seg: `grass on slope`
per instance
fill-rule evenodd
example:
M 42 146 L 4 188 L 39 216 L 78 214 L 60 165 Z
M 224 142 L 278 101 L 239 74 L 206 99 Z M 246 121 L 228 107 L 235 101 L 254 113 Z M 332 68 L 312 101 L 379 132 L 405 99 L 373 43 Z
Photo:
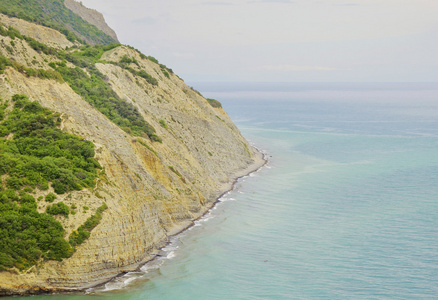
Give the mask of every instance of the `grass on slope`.
M 71 256 L 75 249 L 64 239 L 65 232 L 62 226 L 52 215 L 62 215 L 68 218 L 69 210 L 65 203 L 60 202 L 48 207 L 46 213 L 38 213 L 37 208 L 37 202 L 31 194 L 36 188 L 40 190 L 47 190 L 51 184 L 56 193 L 63 193 L 88 187 L 94 187 L 97 174 L 96 169 L 101 167 L 94 157 L 94 145 L 90 142 L 73 135 L 62 132 L 59 128 L 60 116 L 43 107 L 37 102 L 31 102 L 25 95 L 14 95 L 12 99 L 14 108 L 9 112 L 8 102 L 1 102 L 0 109 L 0 173 L 3 179 L 0 185 L 0 271 L 15 267 L 19 269 L 26 269 L 38 263 L 41 259 L 60 260 Z M 50 194 L 46 197 L 46 201 L 53 201 L 54 195 Z
M 78 41 L 83 42 L 84 39 L 90 41 L 96 44 L 108 44 L 116 41 L 113 38 L 101 31 L 95 26 L 88 23 L 68 9 L 64 4 L 64 0 L 1 0 L 0 5 L 0 12 L 9 16 L 15 17 L 56 29 L 62 33 L 71 41 Z

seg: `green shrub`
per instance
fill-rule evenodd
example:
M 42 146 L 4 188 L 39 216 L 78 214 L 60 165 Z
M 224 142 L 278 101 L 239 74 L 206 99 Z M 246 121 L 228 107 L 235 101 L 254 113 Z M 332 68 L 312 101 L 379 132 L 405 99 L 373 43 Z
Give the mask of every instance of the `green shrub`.
M 45 213 L 41 214 L 36 211 L 37 206 L 34 197 L 26 193 L 21 193 L 20 197 L 11 189 L 4 191 L 0 191 L 0 270 L 6 270 L 12 267 L 16 267 L 20 269 L 25 269 L 35 264 L 42 258 L 60 260 L 71 256 L 73 252 L 73 248 L 64 240 L 64 230 L 61 224 L 50 215 Z
M 52 193 L 50 193 L 45 196 L 45 201 L 48 202 L 52 203 L 56 198 L 56 195 Z
M 84 39 L 91 43 L 104 44 L 108 44 L 114 42 L 114 39 L 98 29 L 97 27 L 87 22 L 77 15 L 71 12 L 64 4 L 64 0 L 1 0 L 0 12 L 4 14 L 22 19 L 56 29 L 62 33 L 71 41 L 81 41 Z M 11 31 L 11 38 L 20 37 L 20 36 Z
M 153 62 L 157 64 L 159 64 L 159 61 L 155 58 L 152 56 L 147 56 L 147 60 L 148 59 Z
M 68 217 L 69 213 L 69 207 L 62 202 L 58 202 L 60 203 L 55 203 L 57 204 L 47 206 L 46 210 L 46 214 L 47 213 L 51 215 L 63 215 L 64 217 Z
M 97 176 L 96 168 L 100 167 L 99 163 L 94 159 L 94 145 L 90 142 L 63 132 L 58 128 L 60 121 L 58 113 L 54 113 L 43 107 L 37 102 L 31 102 L 24 94 L 12 96 L 13 108 L 8 114 L 4 113 L 8 103 L 0 101 L 0 175 L 6 175 L 6 190 L 0 190 L 0 270 L 6 270 L 12 267 L 25 269 L 35 264 L 41 259 L 60 260 L 71 256 L 74 249 L 64 238 L 64 230 L 61 224 L 54 219 L 52 215 L 61 215 L 68 217 L 70 211 L 69 207 L 62 202 L 47 206 L 46 213 L 40 214 L 37 210 L 37 203 L 34 197 L 28 193 L 38 187 L 44 190 L 48 189 L 48 182 L 52 182 L 55 192 L 61 193 L 80 189 L 84 187 L 94 187 L 94 181 Z M 87 222 L 80 237 L 89 236 L 89 232 L 97 225 L 101 218 L 102 209 L 99 209 L 93 219 Z M 57 196 L 49 192 L 45 200 L 52 203 Z M 13 138 L 7 138 L 11 133 Z M 43 199 L 39 196 L 38 201 Z
M 170 79 L 170 76 L 168 72 L 164 70 L 162 70 L 163 73 L 166 77 Z
M 42 79 L 51 79 L 55 80 L 59 82 L 63 82 L 63 79 L 61 75 L 57 72 L 50 70 L 38 69 L 28 68 L 8 58 L 1 56 L 0 57 L 0 74 L 4 73 L 4 71 L 8 66 L 13 68 L 21 73 L 22 73 L 30 77 L 38 77 Z
M 209 98 L 206 99 L 211 106 L 215 108 L 222 108 L 222 104 L 217 100 Z
M 70 68 L 65 65 L 58 64 L 55 68 L 62 76 L 65 81 L 69 83 L 72 89 L 103 114 L 122 129 L 133 135 L 140 136 L 144 133 L 153 141 L 155 138 L 155 129 L 145 121 L 136 107 L 122 99 L 111 89 L 106 77 L 95 68 L 94 62 L 98 61 L 103 53 L 116 46 L 116 44 L 106 46 L 82 47 L 81 51 L 76 51 L 72 53 L 62 53 L 60 58 L 64 58 L 76 65 L 76 68 Z M 86 67 L 91 76 L 80 68 Z
M 168 128 L 167 124 L 166 124 L 165 120 L 161 119 L 159 121 L 160 125 L 164 128 Z
M 84 187 L 94 186 L 94 180 L 97 176 L 96 168 L 100 167 L 94 157 L 94 146 L 91 142 L 83 140 L 77 137 L 63 132 L 57 128 L 59 121 L 59 116 L 44 108 L 37 102 L 30 102 L 25 95 L 15 95 L 11 98 L 14 103 L 14 108 L 0 124 L 0 171 L 0 175 L 7 174 L 6 184 L 10 188 L 18 190 L 27 187 L 37 188 L 37 186 L 44 190 L 48 190 L 48 182 L 51 181 L 56 193 L 62 193 L 73 190 L 78 190 Z M 13 139 L 5 138 L 12 133 Z
M 82 244 L 90 235 L 91 230 L 96 226 L 97 226 L 100 221 L 101 220 L 103 211 L 107 209 L 107 205 L 104 203 L 103 205 L 99 207 L 94 215 L 88 218 L 84 224 L 80 226 L 77 230 L 72 232 L 69 237 L 69 242 L 72 246 L 76 246 Z

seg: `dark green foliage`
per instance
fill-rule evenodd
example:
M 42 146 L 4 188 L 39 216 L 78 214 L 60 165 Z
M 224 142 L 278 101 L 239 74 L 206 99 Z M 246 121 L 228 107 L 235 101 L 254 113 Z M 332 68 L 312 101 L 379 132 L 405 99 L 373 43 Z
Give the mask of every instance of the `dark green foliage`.
M 74 91 L 80 95 L 88 102 L 103 114 L 116 124 L 122 128 L 129 128 L 135 136 L 144 134 L 152 140 L 158 138 L 155 134 L 154 128 L 144 120 L 137 108 L 133 105 L 119 98 L 117 94 L 111 89 L 108 83 L 104 80 L 104 76 L 96 70 L 91 72 L 91 77 L 84 71 L 78 67 L 75 68 L 63 67 L 58 66 L 56 69 L 70 85 Z
M 11 26 L 10 26 L 6 30 L 0 23 L 0 35 L 4 36 L 8 36 L 12 38 L 13 39 L 18 38 L 21 40 L 25 40 L 29 45 L 29 46 L 35 50 L 40 53 L 42 52 L 48 55 L 50 54 L 52 55 L 57 53 L 57 50 L 51 47 L 49 47 L 42 43 L 37 41 L 33 38 L 21 35 L 21 34 L 18 30 Z M 15 42 L 11 40 L 11 45 L 15 47 Z
M 138 61 L 134 60 L 136 59 L 131 59 L 125 56 L 124 56 L 119 63 L 113 62 L 109 62 L 116 65 L 117 65 L 122 68 L 127 70 L 133 74 L 134 75 L 139 76 L 145 79 L 150 84 L 156 86 L 158 85 L 158 81 L 152 76 L 150 75 L 144 70 L 137 71 L 129 66 L 130 63 L 135 63 L 139 66 Z
M 17 38 L 22 39 L 23 39 L 23 37 L 18 30 L 11 26 L 10 25 L 7 29 L 2 25 L 0 23 L 0 35 L 5 36 L 9 36 L 13 41 L 17 36 Z M 14 46 L 14 44 L 12 41 L 11 45 Z
M 96 167 L 100 167 L 94 157 L 94 145 L 75 136 L 64 133 L 57 128 L 60 121 L 59 114 L 53 113 L 36 102 L 30 102 L 25 95 L 14 95 L 12 99 L 14 106 L 12 111 L 6 114 L 7 103 L 1 103 L 0 108 L 0 115 L 2 120 L 0 124 L 0 175 L 8 175 L 6 180 L 7 190 L 0 190 L 0 270 L 6 270 L 12 267 L 25 269 L 35 264 L 41 259 L 60 260 L 71 256 L 74 250 L 71 246 L 63 237 L 65 232 L 61 224 L 50 215 L 61 215 L 68 217 L 69 207 L 62 202 L 48 206 L 47 213 L 41 214 L 37 212 L 37 206 L 35 198 L 27 193 L 38 187 L 45 190 L 51 180 L 56 192 L 64 192 L 94 186 L 94 180 L 97 176 Z M 86 226 L 87 234 L 100 221 L 102 210 L 99 210 L 99 216 L 94 218 L 92 223 Z M 52 192 L 46 196 L 46 201 L 52 202 L 56 197 Z
M 12 67 L 16 70 L 28 76 L 33 77 L 38 77 L 42 79 L 51 79 L 55 80 L 59 82 L 63 82 L 63 78 L 62 77 L 58 72 L 50 70 L 38 69 L 28 68 L 6 57 L 0 56 L 0 74 L 4 73 L 4 70 L 8 67 Z
M 88 23 L 64 6 L 64 0 L 2 0 L 0 3 L 0 12 L 4 14 L 22 19 L 56 29 L 65 35 L 71 41 L 82 41 L 77 35 L 91 43 L 98 44 L 108 44 L 116 41 L 96 27 Z
M 129 133 L 148 136 L 153 141 L 162 141 L 159 137 L 155 135 L 155 131 L 153 127 L 144 120 L 136 107 L 119 98 L 117 94 L 110 87 L 105 76 L 96 69 L 95 63 L 99 61 L 104 52 L 119 46 L 119 44 L 112 43 L 108 45 L 84 46 L 78 51 L 72 52 L 58 51 L 34 40 L 20 35 L 20 39 L 25 39 L 35 50 L 43 52 L 47 54 L 56 54 L 58 58 L 64 60 L 56 63 L 52 62 L 48 64 L 55 70 L 34 69 L 25 67 L 5 57 L 0 56 L 0 74 L 3 73 L 5 68 L 10 66 L 23 73 L 29 76 L 37 77 L 45 79 L 54 79 L 60 82 L 67 81 L 75 92 L 82 96 L 85 100 L 95 107 L 112 121 Z M 63 193 L 66 191 L 63 187 L 62 183 L 56 181 L 53 183 L 56 193 Z M 10 33 L 11 27 L 8 31 L 0 25 L 0 35 L 19 34 L 19 31 Z M 153 84 L 157 84 L 156 79 L 145 73 L 139 74 Z M 65 60 L 69 61 L 77 66 L 76 68 L 67 68 Z M 90 78 L 81 68 L 87 68 L 92 77 Z M 138 63 L 135 59 L 127 59 L 131 62 Z
M 6 270 L 14 266 L 20 269 L 25 269 L 37 263 L 41 258 L 48 259 L 61 260 L 72 255 L 73 249 L 64 238 L 64 230 L 61 224 L 51 216 L 45 213 L 41 214 L 36 211 L 37 206 L 34 197 L 26 193 L 21 193 L 20 198 L 13 190 L 9 189 L 0 192 L 0 270 Z
M 139 76 L 145 79 L 146 79 L 147 82 L 153 85 L 158 85 L 158 81 L 153 77 L 146 72 L 147 71 L 141 70 L 137 72 L 134 70 L 130 68 L 127 68 L 130 72 Z
M 107 205 L 104 203 L 103 205 L 98 208 L 95 214 L 87 219 L 85 223 L 78 228 L 78 230 L 74 231 L 70 234 L 69 241 L 72 246 L 76 246 L 82 244 L 90 235 L 91 230 L 95 227 L 97 226 L 100 221 L 101 220 L 103 211 L 107 209 Z
M 174 74 L 173 70 L 169 68 L 163 64 L 160 64 L 158 60 L 155 58 L 151 56 L 149 56 L 146 58 L 153 62 L 159 65 L 164 75 L 168 78 L 170 78 L 169 72 L 171 74 Z
M 45 196 L 45 200 L 46 202 L 50 202 L 50 203 L 54 201 L 56 199 L 56 195 L 52 193 L 50 193 Z
M 60 202 L 53 205 L 49 205 L 46 209 L 46 213 L 50 214 L 51 215 L 63 215 L 64 217 L 68 217 L 69 213 L 69 207 L 62 202 Z
M 94 159 L 94 145 L 75 136 L 63 132 L 56 127 L 60 124 L 59 114 L 55 114 L 44 108 L 37 102 L 30 102 L 25 95 L 14 95 L 12 99 L 14 103 L 14 107 L 5 120 L 0 123 L 0 175 L 6 174 L 10 175 L 6 181 L 8 187 L 17 190 L 27 186 L 34 188 L 38 186 L 45 187 L 50 180 L 56 192 L 60 193 L 94 186 L 94 180 L 97 176 L 96 167 L 100 167 Z M 6 139 L 10 134 L 14 135 L 12 139 Z
M 133 105 L 120 98 L 111 88 L 106 77 L 102 73 L 98 71 L 95 65 L 100 59 L 103 53 L 120 45 L 118 44 L 109 44 L 111 45 L 84 46 L 78 51 L 68 53 L 64 52 L 59 52 L 58 57 L 66 60 L 76 65 L 76 68 L 70 68 L 66 66 L 65 62 L 59 63 L 51 63 L 50 66 L 59 72 L 65 80 L 69 83 L 73 90 L 84 98 L 88 102 L 117 125 L 130 134 L 140 136 L 142 135 L 147 136 L 153 141 L 162 141 L 159 137 L 155 135 L 155 129 L 144 120 L 137 108 Z M 133 62 L 138 64 L 137 60 L 125 57 L 126 63 L 119 63 L 122 65 L 126 65 Z M 86 68 L 91 75 L 90 76 L 80 68 Z M 147 74 L 143 74 L 143 76 L 150 77 L 156 82 L 156 80 Z
M 168 78 L 170 79 L 170 76 L 168 72 L 162 69 L 163 74 Z
M 209 98 L 206 99 L 211 106 L 215 108 L 222 108 L 222 104 L 217 100 Z
M 44 44 L 29 37 L 25 36 L 24 37 L 24 38 L 27 42 L 31 48 L 40 53 L 42 52 L 43 53 L 47 55 L 55 55 L 57 54 L 57 50 L 55 48 L 49 47 Z
M 159 64 L 159 65 L 161 69 L 161 70 L 166 77 L 169 78 L 170 78 L 169 72 L 171 74 L 174 74 L 173 70 L 169 68 L 163 64 Z
M 157 64 L 159 64 L 159 61 L 155 58 L 153 56 L 149 56 L 146 58 L 153 62 Z
M 94 64 L 98 62 L 105 51 L 106 52 L 121 45 L 116 43 L 112 43 L 107 45 L 99 45 L 91 46 L 87 45 L 83 46 L 77 51 L 72 52 L 58 51 L 58 58 L 68 61 L 81 68 L 85 68 L 95 70 Z
M 0 101 L 0 121 L 2 121 L 4 119 L 5 115 L 5 111 L 8 106 L 8 102 L 1 103 Z M 0 60 L 1 62 L 1 58 L 0 56 Z
M 124 55 L 120 61 L 122 63 L 128 64 L 133 63 L 137 65 L 138 67 L 139 65 L 138 61 L 134 58 L 129 58 L 129 57 L 125 55 L 125 57 Z

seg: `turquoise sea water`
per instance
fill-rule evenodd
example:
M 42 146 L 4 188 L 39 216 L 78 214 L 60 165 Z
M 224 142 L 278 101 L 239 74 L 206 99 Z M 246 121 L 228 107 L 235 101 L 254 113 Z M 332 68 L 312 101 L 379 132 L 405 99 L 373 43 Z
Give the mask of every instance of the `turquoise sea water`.
M 268 154 L 269 164 L 257 172 L 239 181 L 234 190 L 224 196 L 216 207 L 192 228 L 180 235 L 165 249 L 167 256 L 147 264 L 140 273 L 129 273 L 85 295 L 61 295 L 32 297 L 39 299 L 240 299 L 436 299 L 438 291 L 438 84 L 197 84 L 203 95 L 219 99 L 247 139 Z

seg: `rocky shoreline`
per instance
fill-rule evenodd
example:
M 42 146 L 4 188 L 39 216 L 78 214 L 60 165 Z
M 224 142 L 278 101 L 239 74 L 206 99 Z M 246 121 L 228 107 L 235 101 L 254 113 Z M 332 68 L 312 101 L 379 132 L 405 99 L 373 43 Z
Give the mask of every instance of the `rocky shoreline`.
M 172 228 L 172 230 L 169 234 L 168 237 L 176 236 L 191 228 L 195 224 L 194 222 L 202 218 L 206 214 L 219 202 L 221 197 L 227 193 L 233 190 L 238 180 L 251 174 L 256 172 L 268 163 L 266 156 L 257 148 L 253 147 L 256 154 L 254 157 L 254 162 L 246 167 L 241 169 L 232 176 L 227 184 L 223 184 L 218 190 L 218 195 L 215 201 L 201 212 L 199 216 L 192 220 L 185 222 L 188 224 L 181 224 L 180 226 Z M 93 286 L 86 286 L 72 289 L 60 288 L 50 288 L 26 286 L 16 286 L 10 285 L 7 289 L 0 287 L 0 295 L 5 296 L 28 296 L 50 294 L 57 294 L 82 293 L 91 288 L 95 288 L 101 286 L 130 271 L 137 271 L 145 264 L 159 257 L 159 251 L 170 243 L 168 242 L 159 249 L 147 260 L 138 264 L 137 266 L 133 266 L 132 270 L 126 270 L 109 279 L 108 279 Z

